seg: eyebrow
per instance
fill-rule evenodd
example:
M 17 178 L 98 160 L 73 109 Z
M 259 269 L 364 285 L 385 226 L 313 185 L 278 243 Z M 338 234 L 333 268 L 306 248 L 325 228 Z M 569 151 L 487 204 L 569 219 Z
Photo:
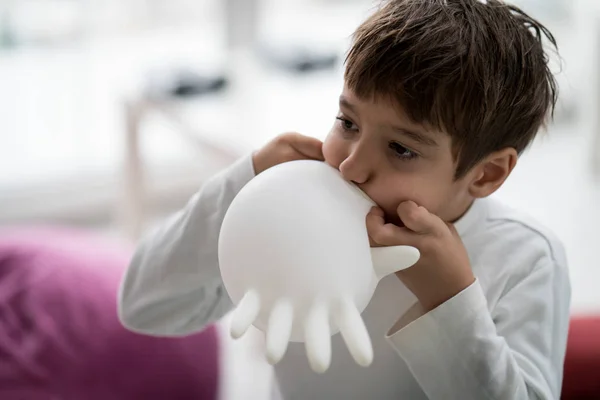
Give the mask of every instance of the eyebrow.
M 403 128 L 396 127 L 392 127 L 393 131 L 410 139 L 415 142 L 419 143 L 423 145 L 434 147 L 439 145 L 434 139 L 427 135 L 422 133 L 410 130 Z M 340 96 L 339 101 L 340 106 L 348 109 L 356 114 L 356 108 L 348 99 L 343 96 Z
M 339 101 L 340 106 L 341 106 L 355 112 L 356 110 L 355 106 L 346 98 L 344 96 L 340 96 Z
M 397 133 L 407 137 L 416 142 L 426 146 L 435 147 L 439 144 L 432 138 L 425 134 L 417 132 L 412 131 L 402 128 L 393 127 L 392 129 Z

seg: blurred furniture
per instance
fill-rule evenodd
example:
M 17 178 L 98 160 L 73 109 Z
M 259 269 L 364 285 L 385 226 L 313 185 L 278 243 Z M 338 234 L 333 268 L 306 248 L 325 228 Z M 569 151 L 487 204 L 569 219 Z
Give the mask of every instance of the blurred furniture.
M 4 400 L 42 400 L 51 399 L 74 400 L 130 400 L 134 399 L 213 400 L 218 397 L 220 372 L 219 343 L 216 328 L 211 327 L 201 333 L 178 339 L 157 338 L 135 334 L 124 329 L 117 318 L 116 296 L 120 279 L 131 253 L 129 248 L 85 231 L 59 228 L 3 229 L 0 236 L 0 398 Z
M 146 221 L 146 185 L 153 179 L 146 167 L 146 162 L 143 151 L 145 137 L 144 122 L 147 118 L 163 118 L 172 129 L 161 132 L 203 152 L 207 159 L 220 160 L 225 165 L 258 148 L 277 135 L 293 128 L 305 134 L 324 139 L 333 124 L 338 107 L 337 100 L 342 88 L 342 75 L 340 65 L 333 69 L 305 75 L 299 75 L 264 65 L 251 52 L 234 52 L 231 62 L 239 67 L 230 72 L 228 87 L 219 93 L 183 100 L 156 98 L 143 91 L 136 92 L 126 100 L 124 107 L 126 144 L 121 199 L 119 204 L 121 228 L 132 239 L 138 238 Z
M 585 316 L 573 317 L 571 323 L 565 362 L 564 367 L 564 374 L 562 400 L 585 400 L 600 399 L 600 315 Z
M 156 67 L 169 68 L 176 64 L 194 68 L 200 63 L 208 68 L 210 63 L 218 63 L 221 49 L 211 16 L 193 26 L 107 37 L 94 37 L 79 46 L 18 48 L 8 51 L 0 51 L 0 166 L 0 225 L 47 220 L 65 223 L 112 223 L 122 181 L 120 171 L 124 146 L 122 100 L 128 93 L 136 91 L 138 82 Z M 144 141 L 144 151 L 147 156 L 145 168 L 153 172 L 152 191 L 153 199 L 166 192 L 179 191 L 195 186 L 218 170 L 204 165 L 199 172 L 198 163 L 167 136 L 148 134 Z M 216 41 L 198 41 L 199 37 L 210 37 Z

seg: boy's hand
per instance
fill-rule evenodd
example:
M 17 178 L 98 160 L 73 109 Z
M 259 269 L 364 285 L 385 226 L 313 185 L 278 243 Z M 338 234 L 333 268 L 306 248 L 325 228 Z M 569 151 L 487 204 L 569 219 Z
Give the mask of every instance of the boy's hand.
M 315 160 L 324 161 L 322 149 L 323 143 L 318 139 L 306 136 L 296 133 L 285 133 L 280 135 L 268 143 L 262 148 L 253 154 L 252 159 L 256 175 L 274 166 L 285 162 L 299 160 Z
M 401 227 L 385 222 L 383 210 L 376 207 L 371 210 L 366 219 L 367 229 L 372 247 L 399 245 L 409 245 L 417 248 L 421 254 L 421 258 L 414 266 L 396 273 L 398 277 L 417 298 L 426 311 L 430 311 L 451 298 L 472 284 L 475 280 L 466 250 L 460 238 L 453 225 L 445 222 L 422 207 L 411 201 L 407 201 L 400 204 L 397 209 L 398 214 L 405 226 Z

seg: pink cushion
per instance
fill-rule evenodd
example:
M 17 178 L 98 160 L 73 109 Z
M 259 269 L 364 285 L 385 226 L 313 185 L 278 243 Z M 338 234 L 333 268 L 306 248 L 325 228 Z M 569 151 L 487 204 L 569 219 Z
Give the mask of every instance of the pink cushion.
M 562 400 L 569 400 L 600 399 L 600 316 L 582 316 L 578 317 L 574 317 L 571 322 L 565 361 L 564 367 L 564 378 Z
M 217 395 L 218 363 L 218 341 L 214 326 L 197 335 L 177 339 L 154 338 L 134 334 L 124 329 L 118 321 L 116 311 L 116 297 L 120 278 L 127 265 L 131 253 L 130 249 L 79 230 L 45 228 L 34 229 L 6 230 L 0 233 L 0 399 L 121 400 L 141 399 L 156 400 L 215 399 Z

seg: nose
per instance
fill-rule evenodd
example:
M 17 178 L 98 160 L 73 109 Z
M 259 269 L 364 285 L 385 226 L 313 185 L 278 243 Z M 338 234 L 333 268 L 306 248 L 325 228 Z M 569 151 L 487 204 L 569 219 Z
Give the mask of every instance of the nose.
M 359 184 L 363 184 L 369 181 L 372 177 L 373 169 L 371 165 L 373 160 L 369 159 L 367 150 L 363 144 L 358 143 L 349 150 L 347 157 L 343 160 L 339 166 L 339 170 L 344 179 Z

